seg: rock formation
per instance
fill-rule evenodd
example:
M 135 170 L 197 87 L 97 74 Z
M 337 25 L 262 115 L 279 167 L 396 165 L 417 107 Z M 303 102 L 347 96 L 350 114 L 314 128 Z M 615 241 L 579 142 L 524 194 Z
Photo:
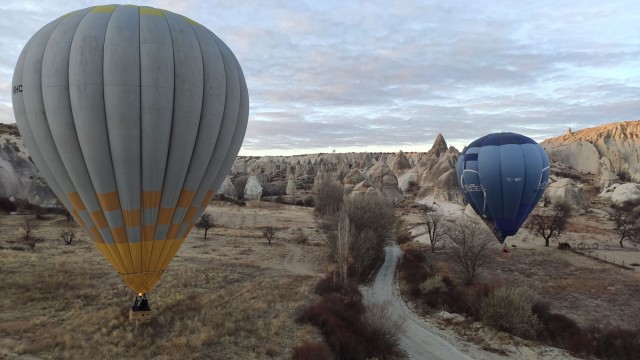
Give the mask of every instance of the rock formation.
M 23 199 L 29 202 L 43 206 L 61 206 L 58 201 L 55 195 L 48 186 L 45 180 L 39 177 L 39 172 L 35 166 L 31 161 L 29 155 L 22 142 L 15 124 L 0 124 L 0 196 L 10 198 L 18 198 Z
M 386 163 L 384 158 L 380 158 L 378 162 L 373 166 L 372 166 L 367 174 L 371 182 L 372 186 L 381 192 L 386 197 L 394 203 L 404 200 L 404 196 L 398 187 L 398 182 L 397 178 Z
M 248 179 L 244 191 L 244 198 L 247 200 L 258 200 L 261 198 L 263 189 L 258 179 L 255 175 L 251 175 Z
M 233 199 L 236 199 L 237 195 L 236 189 L 235 188 L 230 179 L 230 175 L 227 175 L 224 180 L 218 191 L 219 194 L 222 194 Z
M 432 147 L 422 158 L 418 167 L 418 173 L 420 184 L 420 191 L 419 195 L 423 197 L 434 194 L 437 186 L 438 179 L 446 173 L 455 168 L 459 154 L 458 150 L 453 147 L 449 148 L 441 134 L 439 134 Z M 449 193 L 453 194 L 454 191 L 458 191 L 458 184 L 448 181 L 440 181 L 440 186 L 449 186 L 446 188 L 439 188 L 439 194 Z
M 552 202 L 565 201 L 574 208 L 581 209 L 586 206 L 586 201 L 580 189 L 574 180 L 565 178 L 561 178 L 548 186 L 545 193 Z
M 640 121 L 629 121 L 609 124 L 577 131 L 561 136 L 543 141 L 541 145 L 547 151 L 552 162 L 561 164 L 579 171 L 596 175 L 596 181 L 603 185 L 609 185 L 615 181 L 620 182 L 634 181 L 640 183 Z M 617 180 L 612 179 L 612 174 L 616 174 Z
M 408 159 L 402 151 L 401 149 L 392 160 L 390 166 L 393 172 L 397 174 L 400 174 L 407 170 L 411 169 L 411 165 Z
M 635 200 L 640 198 L 640 184 L 634 183 L 627 183 L 625 184 L 615 184 L 608 188 L 603 191 L 602 196 L 609 198 L 612 201 L 619 204 L 629 200 Z

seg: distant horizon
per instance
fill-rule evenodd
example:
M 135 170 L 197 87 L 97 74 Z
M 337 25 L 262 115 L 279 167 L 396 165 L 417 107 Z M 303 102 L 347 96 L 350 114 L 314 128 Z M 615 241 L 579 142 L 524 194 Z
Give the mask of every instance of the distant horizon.
M 404 147 L 389 145 L 382 147 L 376 147 L 373 145 L 356 147 L 359 149 L 352 149 L 351 147 L 339 148 L 328 148 L 308 149 L 303 153 L 299 152 L 295 149 L 284 150 L 280 149 L 260 150 L 256 150 L 256 152 L 260 151 L 262 153 L 244 153 L 242 148 L 237 156 L 250 157 L 265 157 L 269 156 L 280 157 L 305 156 L 309 155 L 337 153 L 337 154 L 360 153 L 379 153 L 394 154 L 402 151 L 405 153 L 425 153 L 431 149 L 438 134 L 442 135 L 448 147 L 454 146 L 458 151 L 462 151 L 464 147 L 476 139 L 490 133 L 481 134 L 477 137 L 464 142 L 460 141 L 450 142 L 442 132 L 435 132 L 434 139 L 430 144 L 424 144 L 408 145 Z M 609 122 L 583 128 L 571 128 L 572 133 L 587 129 L 618 123 L 632 122 L 640 120 L 624 120 L 620 121 Z M 537 139 L 524 133 L 522 135 L 530 137 L 537 142 L 540 143 L 545 140 L 565 135 L 569 127 L 565 131 L 559 134 L 541 139 Z M 0 124 L 15 125 L 15 123 L 0 122 Z

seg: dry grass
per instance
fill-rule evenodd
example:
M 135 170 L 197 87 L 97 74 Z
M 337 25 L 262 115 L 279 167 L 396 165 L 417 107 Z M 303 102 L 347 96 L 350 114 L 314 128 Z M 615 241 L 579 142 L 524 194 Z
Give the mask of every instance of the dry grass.
M 286 246 L 274 251 L 250 236 L 246 238 L 227 236 L 222 240 L 216 237 L 217 228 L 210 231 L 213 239 L 202 240 L 198 234 L 188 240 L 173 261 L 157 287 L 149 296 L 154 317 L 149 324 L 136 325 L 128 323 L 128 312 L 134 296 L 90 242 L 83 238 L 67 246 L 58 238 L 57 229 L 67 224 L 59 218 L 48 221 L 39 234 L 45 241 L 37 245 L 35 251 L 12 251 L 12 239 L 18 235 L 14 217 L 5 216 L 0 219 L 0 314 L 0 357 L 33 357 L 50 359 L 103 358 L 205 359 L 214 358 L 235 359 L 291 358 L 291 347 L 302 342 L 320 338 L 311 326 L 293 322 L 298 310 L 315 300 L 310 290 L 318 279 L 308 276 L 300 276 L 270 265 L 286 255 Z M 323 252 L 323 248 L 309 247 L 312 251 Z

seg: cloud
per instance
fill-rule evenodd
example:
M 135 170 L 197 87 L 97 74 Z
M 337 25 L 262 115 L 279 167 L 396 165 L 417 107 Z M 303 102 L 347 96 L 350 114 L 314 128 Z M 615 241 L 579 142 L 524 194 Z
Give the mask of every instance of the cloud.
M 584 1 L 578 6 L 567 0 L 546 0 L 533 3 L 498 0 L 491 2 L 445 1 L 362 2 L 353 0 L 316 2 L 219 0 L 211 2 L 192 0 L 179 3 L 160 0 L 142 3 L 180 13 L 210 28 L 233 50 L 242 66 L 250 93 L 250 122 L 241 154 L 257 154 L 277 151 L 300 152 L 338 148 L 428 148 L 439 131 L 449 143 L 463 144 L 492 131 L 519 131 L 538 140 L 564 133 L 569 126 L 577 129 L 615 121 L 640 119 L 640 78 L 636 75 L 640 64 L 640 26 L 638 6 L 634 0 Z M 17 55 L 29 36 L 49 20 L 52 13 L 64 14 L 74 7 L 89 6 L 90 2 L 74 3 L 54 1 L 44 10 L 39 2 L 12 0 L 0 6 L 6 20 L 0 26 L 0 81 L 0 103 L 11 104 L 6 90 Z M 6 112 L 1 111 L 0 122 L 13 122 Z

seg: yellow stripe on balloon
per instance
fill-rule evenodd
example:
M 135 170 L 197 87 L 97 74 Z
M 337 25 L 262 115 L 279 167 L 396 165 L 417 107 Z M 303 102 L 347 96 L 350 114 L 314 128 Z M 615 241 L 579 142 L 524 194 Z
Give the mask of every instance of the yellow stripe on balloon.
M 116 210 L 121 208 L 118 192 L 112 192 L 108 193 L 97 193 L 98 200 L 103 211 L 107 212 Z

